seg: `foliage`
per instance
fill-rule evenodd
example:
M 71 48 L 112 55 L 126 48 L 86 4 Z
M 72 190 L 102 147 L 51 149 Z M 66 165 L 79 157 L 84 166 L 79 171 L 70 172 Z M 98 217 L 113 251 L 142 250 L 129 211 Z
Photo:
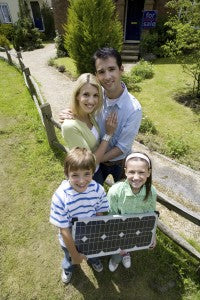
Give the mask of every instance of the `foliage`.
M 200 1 L 180 0 L 170 0 L 167 4 L 168 7 L 173 10 L 173 12 L 170 17 L 167 23 L 166 23 L 169 28 L 168 33 L 175 38 L 169 39 L 163 47 L 166 54 L 174 58 L 182 64 L 184 71 L 191 75 L 193 79 L 193 92 L 196 96 L 200 98 L 200 32 L 199 28 L 200 20 Z
M 9 51 L 10 49 L 10 41 L 2 34 L 0 34 L 0 46 L 8 49 Z
M 166 17 L 159 17 L 159 18 L 156 24 L 156 28 L 150 29 L 148 33 L 143 32 L 140 42 L 140 53 L 143 58 L 146 54 L 153 54 L 157 56 L 158 57 L 162 57 L 164 56 L 164 52 L 162 48 L 162 45 L 164 45 L 169 37 L 168 28 L 166 21 L 167 21 Z M 169 38 L 172 38 L 171 34 Z
M 0 24 L 0 35 L 4 35 L 10 42 L 12 42 L 14 33 L 14 28 L 12 24 Z
M 65 30 L 64 43 L 65 47 L 69 53 L 70 57 L 74 59 L 79 73 L 90 72 L 94 72 L 94 67 L 92 63 L 91 58 L 94 53 L 98 48 L 107 46 L 109 47 L 113 47 L 120 51 L 122 46 L 122 27 L 115 10 L 115 6 L 112 0 L 69 0 L 70 5 L 68 9 L 67 20 L 67 24 L 64 25 Z
M 127 88 L 133 91 L 139 91 L 142 89 L 136 84 L 138 83 L 145 79 L 149 79 L 153 77 L 154 73 L 153 67 L 152 64 L 146 61 L 142 60 L 140 60 L 140 62 L 136 65 L 131 68 L 130 72 L 125 72 L 127 73 L 122 74 L 122 81 L 126 84 Z
M 17 22 L 14 27 L 14 39 L 13 44 L 16 51 L 20 51 L 20 47 L 24 50 L 32 50 L 43 47 L 40 33 L 38 29 L 34 27 L 32 20 L 31 20 L 29 11 L 26 2 L 23 0 L 19 0 L 19 17 Z
M 58 58 L 68 56 L 68 53 L 64 46 L 64 39 L 63 35 L 59 34 L 57 30 L 56 32 L 56 36 L 54 40 L 55 42 L 56 49 L 56 53 Z
M 139 131 L 141 133 L 146 133 L 157 134 L 158 132 L 155 126 L 150 118 L 149 118 L 145 115 L 142 119 L 141 125 Z
M 167 151 L 166 151 L 168 155 L 174 158 L 178 158 L 187 154 L 189 150 L 189 146 L 186 144 L 182 138 L 169 137 L 169 138 L 167 142 Z
M 43 19 L 45 31 L 44 32 L 46 39 L 50 40 L 54 38 L 55 36 L 55 27 L 53 15 L 53 12 L 51 8 L 47 2 L 48 1 L 44 2 L 43 3 L 41 8 L 41 12 Z
M 132 67 L 130 72 L 132 76 L 135 76 L 141 78 L 140 82 L 141 81 L 145 79 L 149 79 L 153 78 L 154 73 L 153 66 L 150 62 L 145 61 L 142 59 L 136 66 Z

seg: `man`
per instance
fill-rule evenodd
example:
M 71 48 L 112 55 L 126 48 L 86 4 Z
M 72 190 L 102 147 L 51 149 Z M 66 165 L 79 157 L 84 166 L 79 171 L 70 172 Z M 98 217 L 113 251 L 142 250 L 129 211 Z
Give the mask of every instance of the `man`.
M 140 126 L 142 116 L 141 105 L 134 96 L 129 93 L 125 85 L 121 80 L 121 76 L 124 69 L 122 65 L 122 60 L 120 55 L 114 48 L 101 48 L 96 51 L 93 57 L 94 66 L 96 71 L 95 72 L 97 78 L 103 87 L 104 101 L 101 111 L 97 117 L 97 122 L 100 128 L 100 138 L 103 139 L 109 140 L 108 150 L 105 154 L 101 162 L 98 174 L 98 178 L 93 178 L 102 184 L 106 178 L 111 173 L 115 182 L 119 180 L 123 177 L 124 165 L 124 160 L 127 155 L 130 154 L 134 138 L 137 134 Z M 116 130 L 112 137 L 112 138 L 105 134 L 105 121 L 109 114 L 114 111 L 117 112 L 118 120 L 118 125 Z M 59 116 L 65 119 L 65 114 Z

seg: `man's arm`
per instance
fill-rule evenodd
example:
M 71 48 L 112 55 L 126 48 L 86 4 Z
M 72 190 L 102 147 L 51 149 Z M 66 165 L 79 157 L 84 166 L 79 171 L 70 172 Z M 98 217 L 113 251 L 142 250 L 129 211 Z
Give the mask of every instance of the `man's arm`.
M 83 260 L 87 260 L 86 256 L 85 255 L 78 252 L 76 248 L 75 244 L 69 229 L 67 228 L 60 228 L 60 232 L 63 238 L 65 244 L 70 254 L 72 259 L 72 263 L 74 264 L 78 264 L 82 263 Z

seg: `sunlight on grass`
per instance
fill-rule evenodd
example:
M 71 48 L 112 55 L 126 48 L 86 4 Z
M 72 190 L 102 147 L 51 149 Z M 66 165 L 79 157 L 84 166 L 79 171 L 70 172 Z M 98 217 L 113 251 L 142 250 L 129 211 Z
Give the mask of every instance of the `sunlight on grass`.
M 68 57 L 61 57 L 63 58 L 58 58 L 54 60 L 54 61 L 57 66 L 64 65 L 66 70 L 73 78 L 77 78 L 78 76 L 77 70 L 74 62 L 73 59 L 72 59 Z

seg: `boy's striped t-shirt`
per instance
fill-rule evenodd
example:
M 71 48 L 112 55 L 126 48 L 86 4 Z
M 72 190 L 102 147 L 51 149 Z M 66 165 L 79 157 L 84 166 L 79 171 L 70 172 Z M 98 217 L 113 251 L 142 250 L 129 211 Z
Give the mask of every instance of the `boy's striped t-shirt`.
M 50 215 L 50 222 L 54 225 L 60 228 L 67 228 L 71 227 L 72 218 L 78 217 L 79 218 L 91 217 L 96 216 L 96 213 L 101 212 L 106 212 L 109 210 L 109 206 L 105 191 L 103 187 L 99 184 L 92 180 L 84 192 L 80 193 L 74 190 L 71 186 L 69 180 L 64 180 L 55 192 L 52 198 L 51 208 Z M 60 236 L 61 245 L 63 245 L 63 241 Z

